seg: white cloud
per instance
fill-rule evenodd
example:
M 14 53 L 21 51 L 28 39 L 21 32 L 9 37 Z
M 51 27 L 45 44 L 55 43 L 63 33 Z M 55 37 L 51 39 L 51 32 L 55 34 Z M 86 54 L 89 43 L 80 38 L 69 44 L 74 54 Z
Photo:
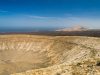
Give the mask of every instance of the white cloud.
M 43 19 L 47 18 L 48 17 L 37 16 L 33 16 L 29 15 L 28 17 L 32 18 Z
M 6 28 L 6 26 L 19 27 L 70 27 L 74 25 L 80 25 L 91 28 L 99 28 L 100 26 L 100 18 L 97 19 L 93 18 L 88 18 L 84 17 L 86 18 L 82 17 L 63 17 L 65 18 L 61 17 L 50 17 L 36 16 L 31 16 L 29 15 L 25 16 L 27 15 L 23 16 L 19 15 L 20 16 L 17 15 L 12 17 L 10 16 L 7 18 L 8 17 L 0 18 L 0 25 L 5 25 Z
M 7 13 L 9 11 L 1 10 L 0 8 L 0 13 Z
M 40 16 L 29 15 L 25 15 L 30 18 L 42 19 L 48 19 L 55 18 L 57 17 L 52 17 Z

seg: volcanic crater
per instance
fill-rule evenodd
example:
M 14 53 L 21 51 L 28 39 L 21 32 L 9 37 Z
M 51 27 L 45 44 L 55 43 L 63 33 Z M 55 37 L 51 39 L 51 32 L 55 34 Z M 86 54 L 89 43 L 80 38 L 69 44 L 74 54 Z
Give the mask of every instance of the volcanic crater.
M 58 65 L 67 64 L 67 65 L 75 63 L 79 63 L 90 60 L 91 59 L 95 61 L 95 66 L 97 61 L 98 63 L 100 60 L 100 38 L 93 37 L 77 36 L 47 36 L 29 35 L 0 35 L 0 75 L 9 75 L 11 74 L 23 72 L 31 70 L 45 69 L 51 67 L 52 70 L 52 67 Z M 48 75 L 46 74 L 31 74 L 34 75 Z M 22 74 L 23 75 L 30 75 L 28 74 Z M 56 74 L 52 74 L 50 75 L 54 75 Z M 18 75 L 22 75 L 20 74 L 18 74 Z M 71 75 L 73 74 L 68 74 Z M 74 74 L 77 75 L 79 74 Z

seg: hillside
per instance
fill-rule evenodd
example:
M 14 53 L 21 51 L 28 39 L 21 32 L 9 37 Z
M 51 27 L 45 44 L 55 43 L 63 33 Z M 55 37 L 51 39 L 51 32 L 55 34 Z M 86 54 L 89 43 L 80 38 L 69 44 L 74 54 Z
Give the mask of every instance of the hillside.
M 69 28 L 65 28 L 56 30 L 57 31 L 87 31 L 89 29 L 79 25 L 77 25 Z
M 0 75 L 8 75 L 12 74 L 13 75 L 93 75 L 100 75 L 100 38 L 92 37 L 74 36 L 45 36 L 27 35 L 0 35 Z

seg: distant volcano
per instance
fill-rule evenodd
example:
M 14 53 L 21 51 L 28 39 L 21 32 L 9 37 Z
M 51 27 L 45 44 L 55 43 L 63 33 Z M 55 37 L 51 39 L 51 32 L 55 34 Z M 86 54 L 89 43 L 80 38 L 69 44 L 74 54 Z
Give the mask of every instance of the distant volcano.
M 55 30 L 58 31 L 87 31 L 89 29 L 82 26 L 78 25 L 73 27 L 61 29 Z

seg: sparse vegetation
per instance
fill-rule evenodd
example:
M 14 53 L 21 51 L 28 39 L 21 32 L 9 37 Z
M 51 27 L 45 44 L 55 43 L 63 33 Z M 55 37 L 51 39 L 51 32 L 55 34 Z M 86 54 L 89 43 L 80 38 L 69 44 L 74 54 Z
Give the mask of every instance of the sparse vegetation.
M 56 73 L 56 75 L 62 75 L 60 73 Z
M 97 62 L 96 66 L 100 66 L 100 61 L 97 61 Z

